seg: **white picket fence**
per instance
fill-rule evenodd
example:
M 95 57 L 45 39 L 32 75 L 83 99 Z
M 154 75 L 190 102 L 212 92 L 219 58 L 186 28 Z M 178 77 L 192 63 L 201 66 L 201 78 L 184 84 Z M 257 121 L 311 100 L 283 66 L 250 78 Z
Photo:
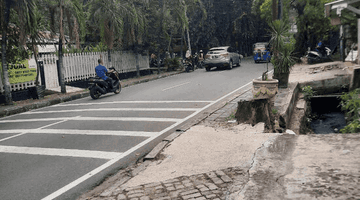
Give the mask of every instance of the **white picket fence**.
M 107 68 L 113 66 L 119 73 L 123 73 L 136 71 L 136 56 L 133 52 L 119 51 L 111 52 L 111 66 L 108 60 L 108 53 L 106 52 L 77 53 L 71 54 L 65 54 L 63 58 L 64 76 L 66 82 L 71 82 L 81 80 L 85 80 L 96 75 L 95 72 L 95 68 L 98 64 L 98 59 L 101 57 L 104 63 Z M 57 55 L 45 55 L 39 58 L 40 61 L 41 59 L 44 63 L 45 84 L 46 88 L 54 88 L 59 87 L 58 73 L 57 66 L 56 62 L 58 59 Z M 34 80 L 30 82 L 11 84 L 11 90 L 13 91 L 25 89 L 29 87 L 35 86 Z M 145 56 L 138 54 L 139 69 L 142 70 L 149 68 L 149 58 L 147 55 Z M 0 92 L 3 93 L 4 92 L 4 88 L 0 80 Z

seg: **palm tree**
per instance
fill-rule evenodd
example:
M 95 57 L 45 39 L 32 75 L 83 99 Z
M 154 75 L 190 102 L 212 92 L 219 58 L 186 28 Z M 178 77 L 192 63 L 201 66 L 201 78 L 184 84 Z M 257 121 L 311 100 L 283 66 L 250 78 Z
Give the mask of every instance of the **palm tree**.
M 81 0 L 45 0 L 40 3 L 47 8 L 50 15 L 50 29 L 53 36 L 57 32 L 55 24 L 56 20 L 56 12 L 58 9 L 59 17 L 59 24 L 58 22 L 59 28 L 59 58 L 60 72 L 59 70 L 60 78 L 61 93 L 66 93 L 66 88 L 64 78 L 63 66 L 62 55 L 62 48 L 66 42 L 65 38 L 64 23 L 64 12 L 68 12 L 68 24 L 72 17 L 74 20 L 74 27 L 78 29 L 75 30 L 69 26 L 69 32 L 73 31 L 77 42 L 77 46 L 79 47 L 79 32 L 84 30 L 84 12 L 83 10 Z
M 4 1 L 1 1 L 1 6 L 2 10 L 1 14 L 3 19 L 1 20 L 2 24 L 1 23 L 2 33 L 2 63 L 3 79 L 5 94 L 5 98 L 6 104 L 10 105 L 13 104 L 12 101 L 12 97 L 10 88 L 10 84 L 8 74 L 8 69 L 6 59 L 6 49 L 7 37 L 10 19 L 10 12 L 12 8 L 17 8 L 18 14 L 21 14 L 23 18 L 23 25 L 26 24 L 30 24 L 33 17 L 34 0 L 8 0 Z M 22 30 L 22 27 L 19 27 L 19 30 Z
M 114 44 L 115 35 L 119 35 L 122 36 L 124 29 L 124 23 L 127 22 L 127 24 L 138 26 L 142 25 L 142 16 L 136 6 L 135 6 L 133 1 L 129 1 L 111 0 L 107 1 L 99 0 L 90 0 L 87 5 L 89 9 L 89 16 L 91 16 L 90 21 L 97 26 L 100 31 L 101 37 L 106 44 L 108 48 L 108 60 L 111 67 L 111 55 L 110 53 L 113 48 Z M 132 27 L 131 32 L 135 32 Z
M 24 28 L 22 29 L 25 34 L 29 37 L 30 41 L 29 42 L 29 49 L 33 51 L 33 52 L 37 67 L 37 73 L 35 83 L 37 86 L 39 83 L 39 75 L 40 67 L 39 69 L 37 46 L 38 45 L 44 44 L 43 43 L 44 36 L 41 31 L 45 30 L 45 26 L 43 22 L 43 17 L 39 11 L 39 9 L 36 5 L 33 9 L 33 13 L 34 13 L 33 17 L 30 18 L 30 22 L 23 26 Z

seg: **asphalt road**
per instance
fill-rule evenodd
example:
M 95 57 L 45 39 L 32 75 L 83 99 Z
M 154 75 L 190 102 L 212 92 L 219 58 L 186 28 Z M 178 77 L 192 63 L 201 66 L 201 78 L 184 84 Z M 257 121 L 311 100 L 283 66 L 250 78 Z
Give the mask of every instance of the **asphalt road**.
M 147 153 L 162 139 L 189 121 L 192 120 L 206 111 L 241 87 L 258 77 L 266 70 L 266 64 L 256 64 L 249 58 L 243 60 L 242 65 L 231 70 L 213 70 L 209 72 L 202 69 L 124 88 L 119 95 L 111 94 L 103 96 L 99 100 L 94 100 L 89 97 L 4 118 L 0 122 L 0 199 L 4 200 L 23 199 L 31 200 L 46 199 L 74 199 L 109 175 L 126 166 Z M 271 63 L 268 69 L 272 69 Z

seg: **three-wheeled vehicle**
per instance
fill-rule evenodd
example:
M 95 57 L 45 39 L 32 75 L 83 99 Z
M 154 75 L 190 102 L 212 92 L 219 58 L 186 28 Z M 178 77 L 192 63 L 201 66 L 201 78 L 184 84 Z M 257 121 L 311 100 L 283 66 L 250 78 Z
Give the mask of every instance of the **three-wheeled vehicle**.
M 258 42 L 260 43 L 255 43 L 253 46 L 254 52 L 253 50 L 254 55 L 254 59 L 255 63 L 258 63 L 263 61 L 266 62 L 270 62 L 271 58 L 271 54 L 269 48 L 269 43 L 265 42 Z

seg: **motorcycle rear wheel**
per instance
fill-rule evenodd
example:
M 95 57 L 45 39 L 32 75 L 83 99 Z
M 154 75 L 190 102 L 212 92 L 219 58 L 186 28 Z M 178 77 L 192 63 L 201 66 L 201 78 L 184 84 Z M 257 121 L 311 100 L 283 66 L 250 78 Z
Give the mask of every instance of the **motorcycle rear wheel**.
M 94 99 L 98 99 L 101 95 L 96 89 L 95 87 L 94 87 L 90 89 L 90 96 Z
M 120 82 L 117 88 L 114 92 L 115 94 L 119 94 L 121 91 L 121 85 Z

